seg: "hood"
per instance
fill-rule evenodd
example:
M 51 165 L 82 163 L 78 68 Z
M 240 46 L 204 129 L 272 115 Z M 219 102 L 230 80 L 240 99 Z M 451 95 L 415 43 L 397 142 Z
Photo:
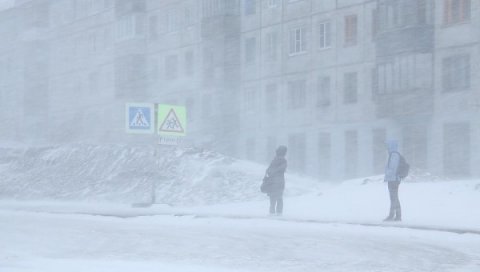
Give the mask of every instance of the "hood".
M 279 146 L 276 151 L 276 156 L 279 157 L 285 157 L 285 156 L 287 152 L 287 147 L 285 146 Z
M 397 152 L 398 150 L 398 142 L 395 140 L 389 140 L 388 142 L 387 140 L 386 146 L 387 144 L 387 148 L 389 153 L 393 152 Z

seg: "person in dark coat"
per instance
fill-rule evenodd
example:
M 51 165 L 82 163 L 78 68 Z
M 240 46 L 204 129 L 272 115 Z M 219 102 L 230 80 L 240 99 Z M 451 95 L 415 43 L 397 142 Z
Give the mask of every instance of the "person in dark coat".
M 279 146 L 276 151 L 276 155 L 270 164 L 266 171 L 266 175 L 268 179 L 272 184 L 269 188 L 267 193 L 270 199 L 270 214 L 282 215 L 283 210 L 283 194 L 285 186 L 285 179 L 284 174 L 286 170 L 287 166 L 287 161 L 285 158 L 287 151 L 287 147 L 283 146 Z
M 387 142 L 387 146 L 389 155 L 387 163 L 385 169 L 385 176 L 384 181 L 388 183 L 388 187 L 390 199 L 390 211 L 388 216 L 383 221 L 401 221 L 401 207 L 398 194 L 399 187 L 401 179 L 398 173 L 398 170 L 400 162 L 400 155 L 398 152 L 398 144 L 396 140 L 392 140 Z

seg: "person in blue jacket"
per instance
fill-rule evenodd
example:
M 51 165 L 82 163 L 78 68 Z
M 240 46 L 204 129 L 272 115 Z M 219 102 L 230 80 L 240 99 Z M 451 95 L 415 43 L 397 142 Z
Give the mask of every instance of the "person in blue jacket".
M 389 155 L 387 163 L 385 169 L 385 174 L 384 181 L 388 183 L 388 187 L 390 199 L 390 211 L 388 216 L 383 221 L 401 221 L 402 217 L 401 208 L 398 193 L 401 178 L 398 173 L 398 170 L 400 162 L 400 155 L 398 151 L 398 142 L 395 140 L 391 140 L 387 142 L 387 147 Z

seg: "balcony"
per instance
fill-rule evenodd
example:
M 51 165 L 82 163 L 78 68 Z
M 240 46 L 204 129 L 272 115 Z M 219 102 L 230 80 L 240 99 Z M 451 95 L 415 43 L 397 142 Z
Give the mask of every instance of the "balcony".
M 414 92 L 397 93 L 379 94 L 375 94 L 374 98 L 376 103 L 376 114 L 377 118 L 392 118 L 400 121 L 403 120 L 422 119 L 431 115 L 434 109 L 433 96 L 433 92 L 428 92 L 425 90 Z
M 220 36 L 234 36 L 240 34 L 240 16 L 223 14 L 219 15 L 208 17 L 203 18 L 201 24 L 201 34 L 202 38 L 212 38 Z
M 422 24 L 424 25 L 418 25 L 401 28 L 397 28 L 378 33 L 376 37 L 376 51 L 377 57 L 382 57 L 405 53 L 414 52 L 424 53 L 433 51 L 434 45 L 434 29 L 432 25 Z

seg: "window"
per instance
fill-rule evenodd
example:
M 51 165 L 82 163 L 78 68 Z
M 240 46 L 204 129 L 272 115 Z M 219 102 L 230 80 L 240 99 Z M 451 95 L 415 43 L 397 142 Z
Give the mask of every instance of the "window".
M 209 84 L 211 83 L 215 75 L 215 56 L 211 48 L 206 48 L 204 49 L 203 56 L 203 73 L 204 83 Z
M 268 0 L 268 7 L 270 8 L 274 8 L 278 7 L 279 1 L 280 0 Z
M 253 89 L 247 89 L 245 92 L 245 99 L 244 97 L 245 105 L 245 110 L 251 112 L 256 110 L 257 106 L 257 95 L 255 90 Z
M 266 86 L 265 93 L 265 109 L 267 113 L 272 113 L 276 111 L 277 107 L 277 85 L 275 84 L 270 84 Z
M 444 92 L 460 91 L 470 88 L 470 55 L 460 55 L 448 57 L 443 59 L 442 64 L 443 93 Z
M 99 38 L 98 36 L 97 38 L 97 33 L 95 32 L 93 32 L 89 34 L 89 52 L 96 52 L 98 48 Z
M 306 52 L 306 30 L 303 26 L 302 28 L 297 28 L 290 31 L 290 49 L 289 51 L 290 55 L 293 55 Z
M 274 136 L 269 136 L 267 137 L 266 154 L 265 152 L 266 156 L 265 159 L 267 163 L 271 163 L 269 162 L 273 159 L 271 158 L 274 157 L 277 146 L 277 138 Z
M 272 61 L 277 60 L 278 36 L 276 32 L 269 32 L 271 33 L 267 33 L 266 40 L 267 38 L 266 51 L 266 56 L 267 60 Z
M 188 76 L 192 76 L 194 73 L 194 58 L 193 51 L 189 51 L 185 53 L 185 74 Z
M 185 24 L 187 27 L 193 25 L 195 23 L 195 19 L 193 14 L 190 8 L 187 7 L 185 8 L 184 9 Z
M 319 48 L 322 49 L 329 48 L 331 45 L 331 23 L 329 22 L 323 22 L 319 24 Z
M 93 94 L 97 94 L 99 90 L 99 79 L 100 81 L 99 73 L 98 71 L 94 71 L 89 73 L 89 93 Z
M 402 129 L 402 134 L 403 138 L 402 147 L 403 154 L 408 158 L 410 165 L 414 165 L 416 169 L 427 169 L 428 161 L 428 150 L 429 137 L 429 130 L 426 126 L 418 124 L 406 124 Z
M 330 133 L 325 132 L 321 132 L 319 135 L 318 157 L 318 168 L 319 174 L 321 178 L 329 178 L 330 176 L 331 160 L 331 140 Z
M 466 123 L 448 123 L 444 124 L 443 133 L 443 162 L 444 174 L 450 177 L 466 177 L 470 176 L 470 166 L 472 149 L 471 128 L 469 123 L 465 122 Z
M 345 154 L 344 158 L 345 164 L 345 172 L 346 178 L 352 178 L 356 176 L 357 175 L 358 155 L 358 138 L 357 131 L 353 130 L 349 131 L 345 131 Z
M 150 38 L 154 40 L 158 38 L 158 17 L 156 16 L 151 16 L 149 19 L 149 30 Z
M 357 34 L 358 36 L 357 23 L 358 20 L 356 15 L 345 16 L 345 45 L 346 47 L 351 46 L 353 46 L 357 44 Z
M 317 107 L 322 107 L 330 105 L 330 98 L 331 82 L 330 77 L 324 76 L 322 76 L 318 78 L 317 85 L 317 91 L 318 89 L 317 98 Z
M 207 119 L 211 117 L 212 113 L 212 95 L 208 94 L 207 94 L 203 96 L 202 101 L 202 117 L 203 119 Z
M 444 0 L 444 24 L 447 25 L 464 22 L 470 19 L 470 0 Z
M 190 121 L 194 121 L 195 117 L 194 110 L 195 102 L 193 98 L 189 98 L 186 100 L 185 107 L 186 105 L 187 120 Z
M 96 0 L 77 0 L 75 4 L 76 4 L 76 9 L 77 17 L 82 17 L 91 15 L 96 13 L 100 11 L 106 7 L 107 6 L 104 2 L 106 1 Z
M 256 55 L 256 39 L 254 38 L 247 38 L 245 42 L 245 62 L 247 63 L 251 63 L 255 61 Z
M 386 156 L 386 150 L 385 143 L 387 139 L 386 138 L 386 130 L 382 128 L 376 128 L 378 129 L 373 129 L 372 134 L 372 138 L 373 144 L 372 142 L 373 164 L 373 169 L 375 174 L 379 174 L 383 172 L 384 171 Z
M 288 162 L 289 164 L 289 169 L 302 172 L 305 171 L 306 165 L 306 136 L 302 132 L 297 134 L 293 134 L 289 135 L 288 139 L 289 157 L 290 158 Z
M 177 78 L 178 74 L 177 72 L 178 68 L 178 59 L 177 55 L 171 55 L 166 58 L 165 63 L 166 78 L 169 79 L 173 79 Z
M 224 1 L 218 0 L 203 0 L 203 16 L 206 17 L 212 17 L 222 13 Z M 231 1 L 226 1 L 229 2 Z
M 416 0 L 414 1 L 383 1 L 377 5 L 377 10 L 373 10 L 373 18 L 372 22 L 374 23 L 372 31 L 375 35 L 378 31 L 382 32 L 397 28 L 401 28 L 409 26 L 413 26 L 426 23 L 432 9 L 427 8 L 427 0 Z
M 288 82 L 288 92 L 287 96 L 288 100 L 288 108 L 291 109 L 297 109 L 305 107 L 306 101 L 306 81 L 304 80 L 296 80 L 298 81 L 294 81 Z
M 244 5 L 245 3 L 245 15 L 252 15 L 256 13 L 256 0 L 245 0 Z
M 356 72 L 352 72 L 350 73 L 346 73 L 344 76 L 344 102 L 345 104 L 349 104 L 356 103 L 358 99 L 357 80 L 357 74 Z
M 245 147 L 246 153 L 246 159 L 252 161 L 256 160 L 255 159 L 255 155 L 256 145 L 255 139 L 252 138 L 248 138 L 246 142 L 246 149 Z
M 372 10 L 372 23 L 371 27 L 372 37 L 373 38 L 377 35 L 379 28 L 379 23 L 380 23 L 378 11 L 379 10 L 376 9 Z
M 404 92 L 409 92 L 421 89 L 428 89 L 432 88 L 433 81 L 432 76 L 432 56 L 429 52 L 424 54 L 415 54 L 399 55 L 394 57 L 388 62 L 378 64 L 372 77 L 374 90 L 376 94 L 380 94 Z
M 156 82 L 158 81 L 159 71 L 159 63 L 158 59 L 154 58 L 152 58 L 152 62 L 151 63 L 149 77 L 152 82 Z
M 137 34 L 137 21 L 135 16 L 134 15 L 130 15 L 122 18 L 118 21 L 117 22 L 117 29 L 116 34 L 117 40 L 124 40 L 134 38 Z
M 168 11 L 166 16 L 167 26 L 167 32 L 173 32 L 178 31 L 180 27 L 178 13 L 177 15 L 177 10 L 176 10 L 173 9 Z

